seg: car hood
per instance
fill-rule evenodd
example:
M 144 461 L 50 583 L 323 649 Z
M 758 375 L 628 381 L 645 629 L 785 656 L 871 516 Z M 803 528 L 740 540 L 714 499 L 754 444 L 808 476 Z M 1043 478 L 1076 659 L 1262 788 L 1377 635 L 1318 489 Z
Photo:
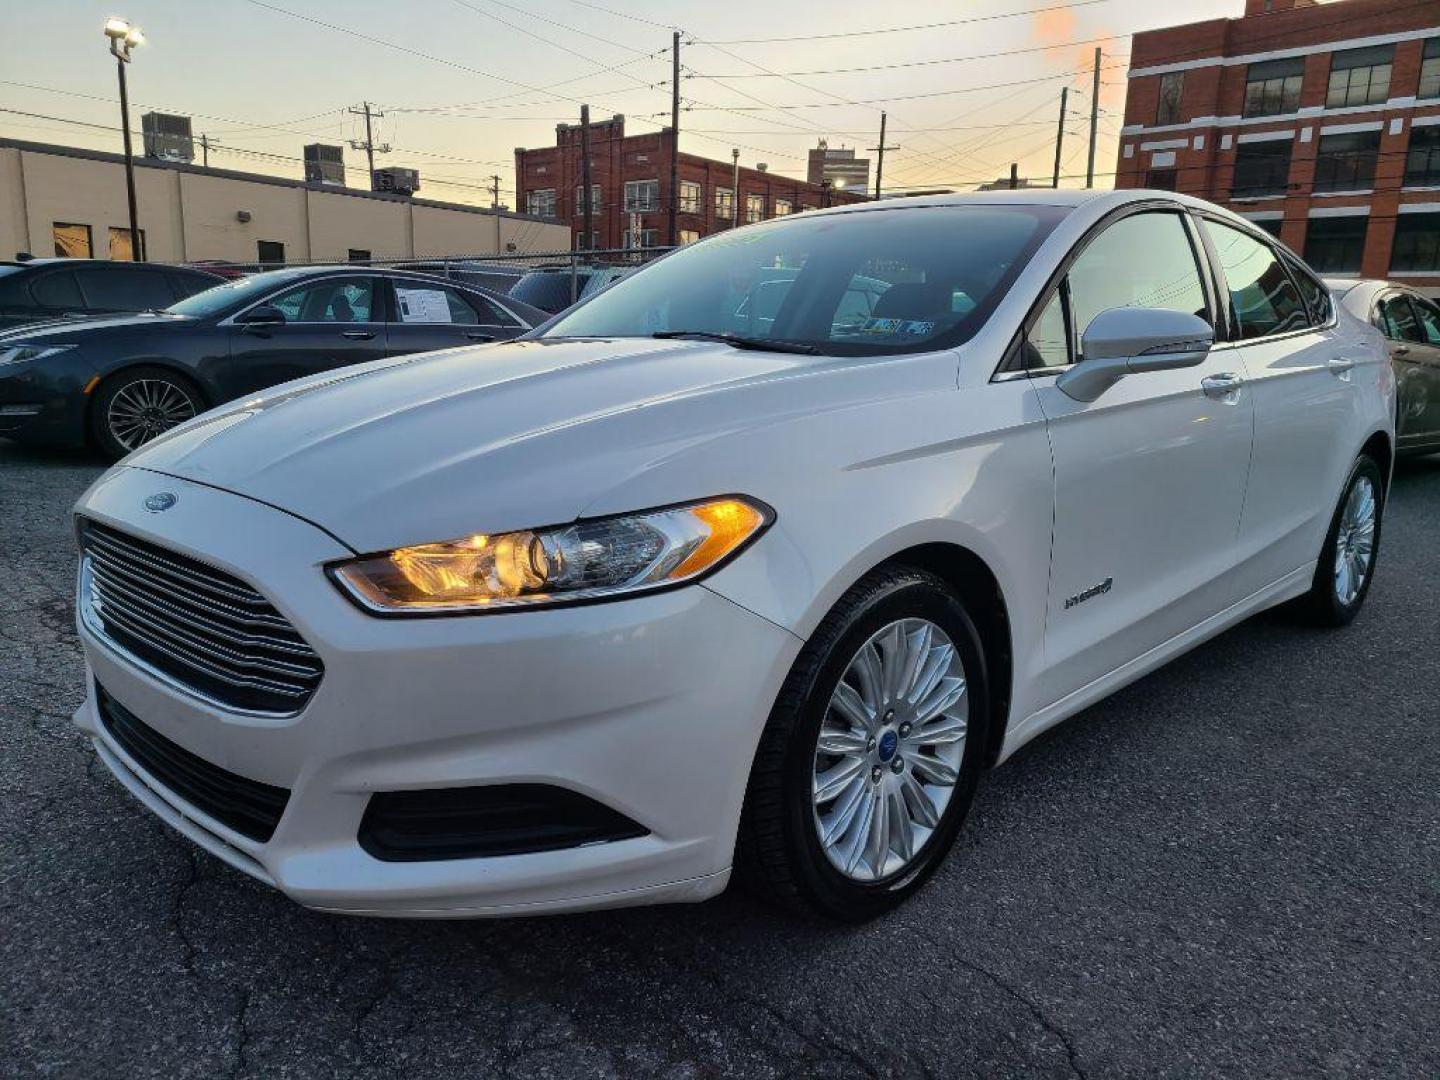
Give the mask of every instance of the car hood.
M 589 513 L 631 508 L 626 484 L 664 467 L 671 502 L 737 491 L 765 498 L 757 480 L 737 465 L 737 447 L 757 428 L 882 396 L 955 387 L 954 353 L 870 361 L 741 350 L 717 343 L 639 339 L 580 340 L 523 341 L 387 359 L 278 387 L 259 397 L 204 414 L 125 458 L 124 464 L 240 493 L 305 518 L 360 552 L 566 522 Z M 658 497 L 652 482 L 642 497 Z
M 32 322 L 0 330 L 0 343 L 47 340 L 60 341 L 77 341 L 98 333 L 111 333 L 133 328 L 149 330 L 160 328 L 166 329 L 192 324 L 193 320 L 184 316 L 161 313 L 111 316 L 76 316 Z

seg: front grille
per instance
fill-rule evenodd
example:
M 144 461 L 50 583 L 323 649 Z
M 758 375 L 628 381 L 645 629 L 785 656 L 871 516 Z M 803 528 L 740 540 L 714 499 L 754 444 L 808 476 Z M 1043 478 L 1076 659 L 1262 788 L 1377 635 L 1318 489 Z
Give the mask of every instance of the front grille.
M 322 662 L 289 621 L 258 592 L 238 579 L 211 566 L 88 520 L 82 522 L 81 537 L 87 572 L 82 579 L 82 613 L 91 628 L 147 666 L 193 692 L 226 708 L 287 716 L 301 710 L 324 674 Z
M 248 779 L 206 761 L 151 729 L 112 697 L 97 682 L 96 691 L 100 718 L 110 736 L 148 775 L 184 801 L 238 833 L 261 843 L 269 841 L 287 805 L 289 790 Z

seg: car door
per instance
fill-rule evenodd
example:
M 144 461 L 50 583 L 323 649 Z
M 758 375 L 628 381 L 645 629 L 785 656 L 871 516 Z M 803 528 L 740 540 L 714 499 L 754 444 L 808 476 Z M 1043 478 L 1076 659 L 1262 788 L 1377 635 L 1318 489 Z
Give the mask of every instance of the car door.
M 1402 294 L 1412 311 L 1416 333 L 1413 340 L 1402 343 L 1403 353 L 1395 355 L 1398 377 L 1403 369 L 1408 373 L 1409 401 L 1401 407 L 1406 417 L 1403 430 L 1397 430 L 1397 447 L 1403 450 L 1417 450 L 1440 449 L 1440 308 L 1427 299 L 1414 294 Z
M 1380 294 L 1373 308 L 1371 322 L 1385 335 L 1396 378 L 1396 446 L 1403 451 L 1423 437 L 1427 427 L 1427 399 L 1430 389 L 1424 353 L 1424 334 L 1415 310 L 1406 294 L 1399 291 L 1385 291 Z
M 393 313 L 388 328 L 388 354 L 399 355 L 509 339 L 528 329 L 513 315 L 481 295 L 452 287 L 432 280 L 395 278 L 386 280 L 392 294 L 391 309 Z
M 383 296 L 377 279 L 366 274 L 333 274 L 280 290 L 227 320 L 230 360 L 212 373 L 226 400 L 297 378 L 385 357 L 386 353 L 386 325 L 382 309 Z M 245 315 L 264 304 L 279 311 L 284 323 L 250 325 L 243 322 Z
M 1238 599 L 1230 577 L 1251 452 L 1252 404 L 1242 360 L 1235 351 L 1215 350 L 1198 367 L 1128 375 L 1091 402 L 1073 401 L 1049 378 L 1038 384 L 1039 403 L 1046 417 L 1054 464 L 1054 519 L 1046 632 L 1046 700 L 1055 701 L 1212 616 Z M 1162 308 L 1195 314 L 1215 325 L 1217 305 L 1195 224 L 1185 212 L 1151 206 L 1114 218 L 1080 245 L 1067 270 L 1026 330 L 1025 351 L 1038 375 L 1085 363 L 1082 342 L 1089 321 L 1104 310 L 1120 307 Z
M 1235 351 L 1242 358 L 1254 399 L 1255 437 L 1250 479 L 1239 535 L 1240 559 L 1234 574 L 1245 596 L 1259 591 L 1313 561 L 1317 556 L 1343 481 L 1357 447 L 1344 438 L 1356 405 L 1351 370 L 1359 358 L 1338 334 L 1329 294 L 1310 273 L 1276 248 L 1268 236 L 1206 215 L 1202 221 L 1225 292 Z

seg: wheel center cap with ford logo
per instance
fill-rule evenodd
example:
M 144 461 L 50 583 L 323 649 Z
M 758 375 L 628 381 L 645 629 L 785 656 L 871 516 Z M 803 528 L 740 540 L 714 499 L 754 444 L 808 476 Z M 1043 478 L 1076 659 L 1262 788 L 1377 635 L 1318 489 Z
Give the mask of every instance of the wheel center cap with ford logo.
M 895 754 L 898 747 L 898 736 L 895 731 L 890 730 L 883 733 L 878 742 L 878 756 L 882 762 L 889 762 Z
M 159 513 L 167 511 L 178 502 L 178 496 L 170 492 L 160 492 L 147 497 L 143 503 L 144 509 L 152 513 Z

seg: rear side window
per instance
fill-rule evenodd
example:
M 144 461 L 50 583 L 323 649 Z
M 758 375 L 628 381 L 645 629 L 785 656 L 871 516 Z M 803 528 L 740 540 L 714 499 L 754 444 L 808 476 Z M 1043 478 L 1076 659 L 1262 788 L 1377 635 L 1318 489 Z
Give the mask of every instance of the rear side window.
M 1384 335 L 1391 340 L 1420 343 L 1424 340 L 1422 330 L 1406 297 L 1401 294 L 1393 294 L 1381 301 L 1377 310 L 1377 325 Z
M 1440 347 L 1440 309 L 1428 300 L 1412 295 L 1410 299 L 1426 343 L 1432 346 Z
M 1129 215 L 1109 226 L 1078 255 L 1067 274 L 1075 355 L 1081 358 L 1084 332 L 1095 316 L 1109 308 L 1142 307 L 1181 311 L 1212 321 L 1195 252 L 1180 214 L 1166 212 L 1148 212 Z
M 1293 259 L 1286 258 L 1286 262 L 1299 288 L 1310 314 L 1313 323 L 1318 326 L 1322 326 L 1329 322 L 1332 310 L 1330 292 L 1308 269 Z
M 31 286 L 31 294 L 40 306 L 61 309 L 81 309 L 86 306 L 75 280 L 75 273 L 68 271 L 43 274 Z
M 174 302 L 174 297 L 162 273 L 145 270 L 125 270 L 97 268 L 76 271 L 75 276 L 88 307 L 95 310 L 124 312 L 166 308 Z
M 1240 338 L 1246 340 L 1302 329 L 1309 325 L 1310 318 L 1300 293 L 1275 251 L 1266 244 L 1242 231 L 1206 218 L 1203 223 L 1214 245 L 1225 277 Z

